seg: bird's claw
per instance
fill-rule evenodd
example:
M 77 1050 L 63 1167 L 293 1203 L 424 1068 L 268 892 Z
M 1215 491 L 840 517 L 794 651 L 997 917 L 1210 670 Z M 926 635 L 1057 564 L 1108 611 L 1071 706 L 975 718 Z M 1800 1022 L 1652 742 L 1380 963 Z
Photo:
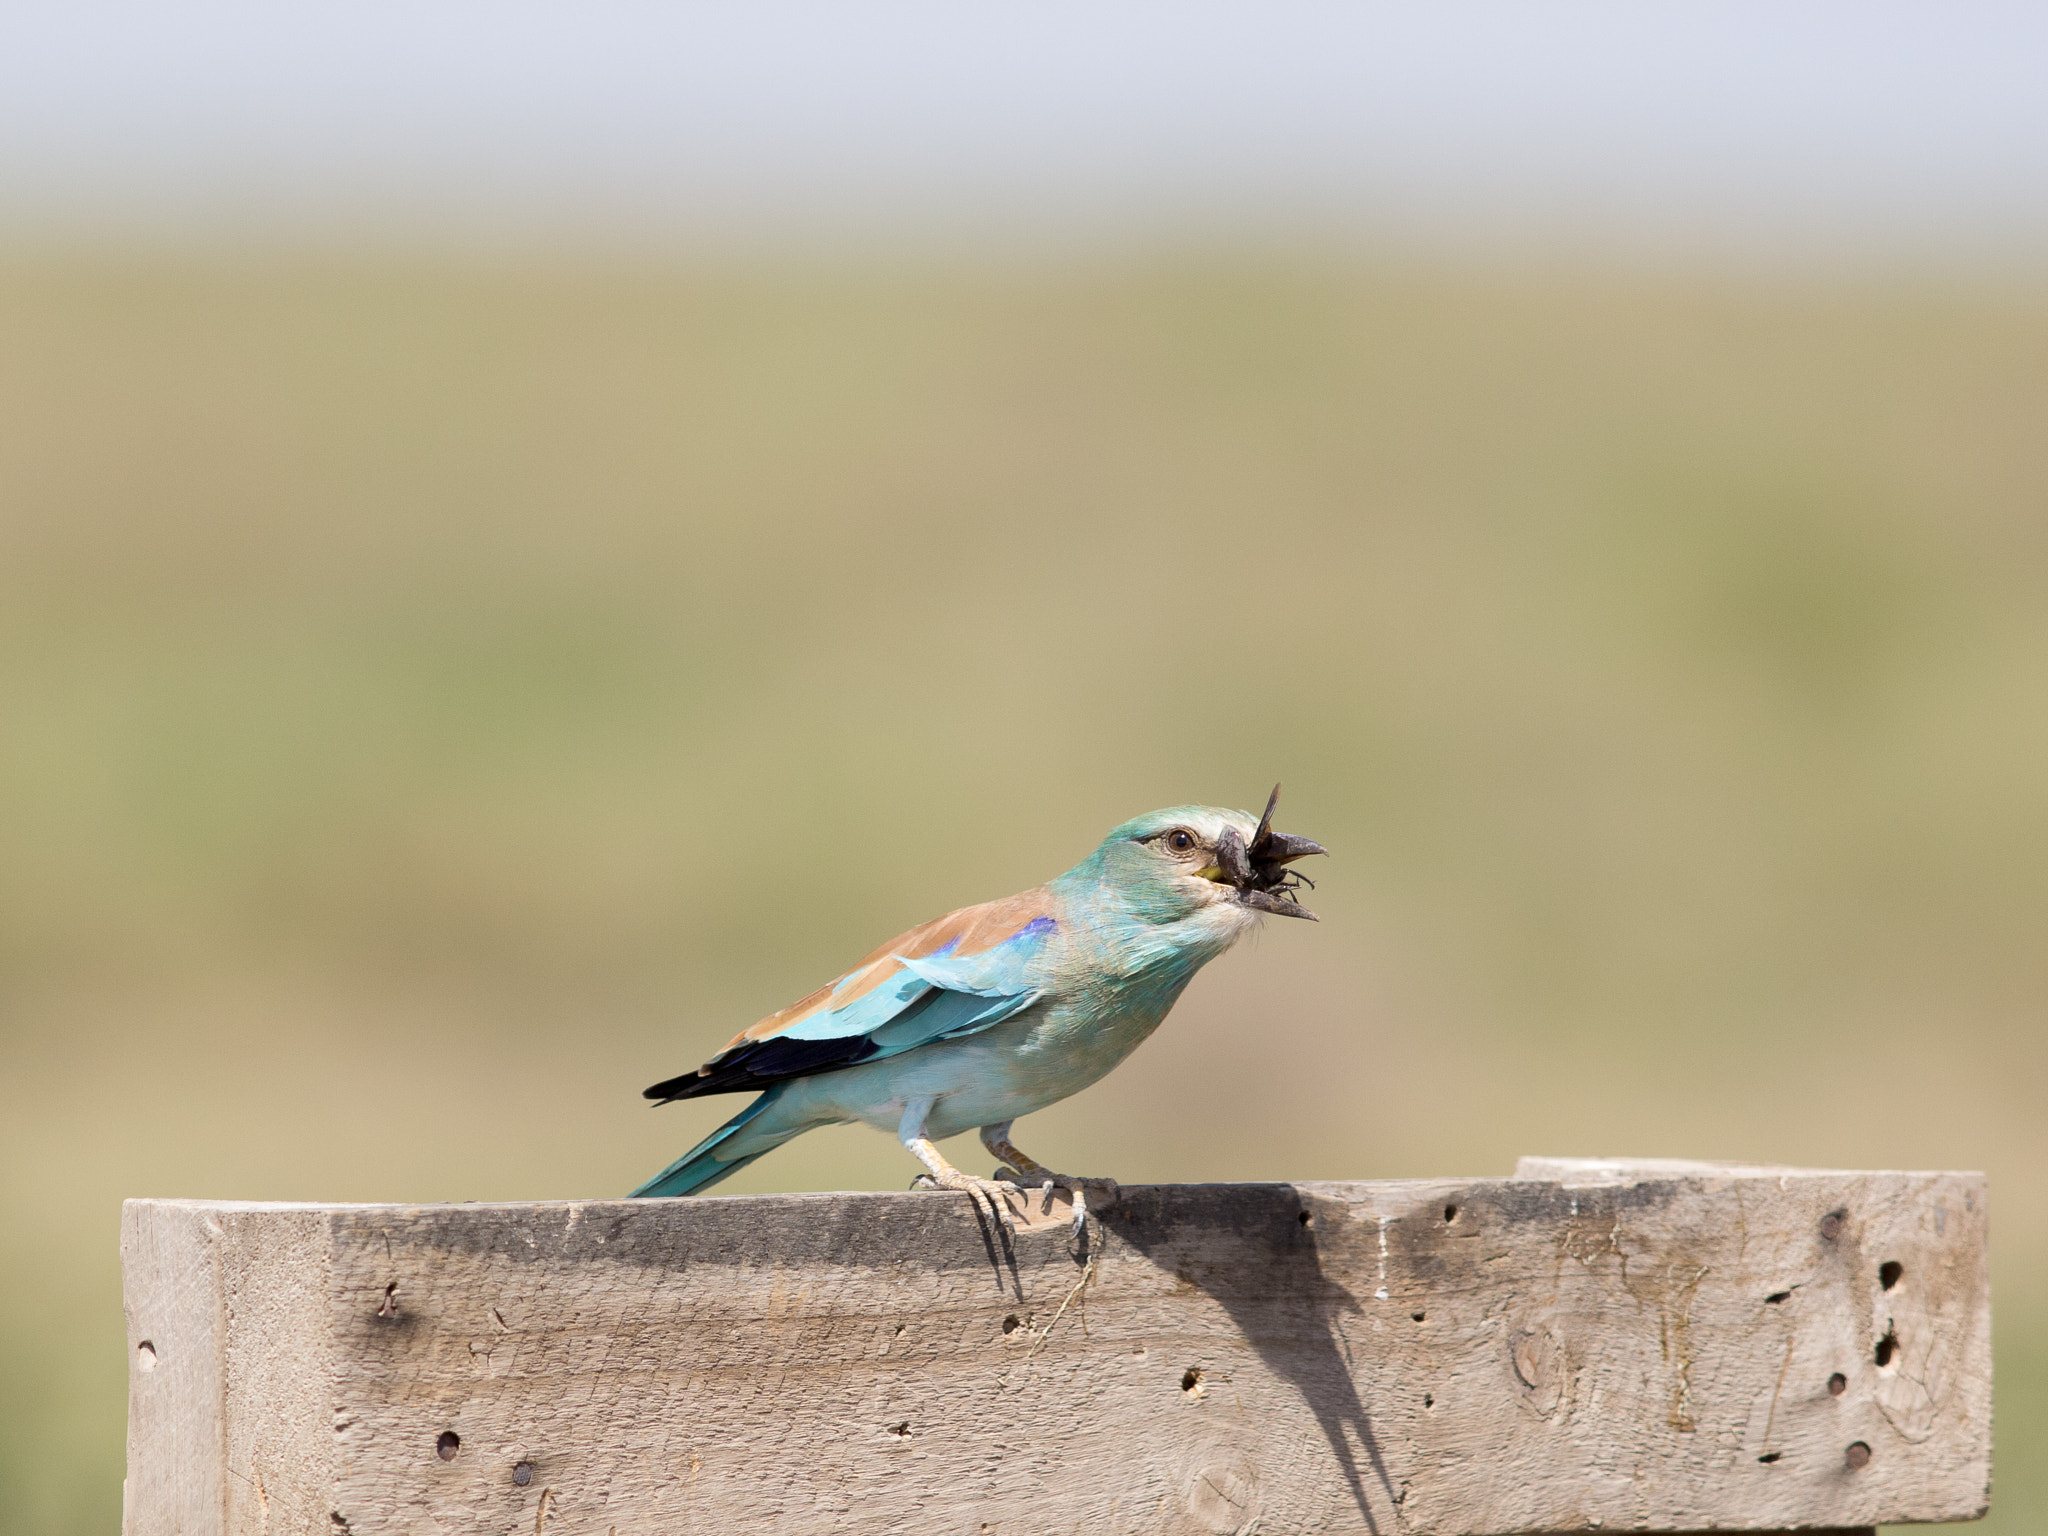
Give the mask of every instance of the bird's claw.
M 1121 1194 L 1119 1183 L 1111 1177 L 1079 1178 L 1061 1181 L 1072 1191 L 1075 1229 L 1077 1236 L 1083 1232 L 1087 1210 L 1087 1195 L 1090 1190 L 1096 1194 L 1098 1206 L 1105 1207 L 1116 1204 Z
M 912 1183 L 912 1189 L 949 1189 L 969 1192 L 979 1208 L 984 1200 L 1008 1229 L 1015 1231 L 1014 1216 L 1008 1202 L 1008 1195 L 1026 1196 L 1027 1177 L 1008 1164 L 997 1165 L 992 1179 L 981 1179 L 962 1173 L 956 1183 L 930 1173 L 920 1174 Z M 1076 1234 L 1082 1233 L 1089 1212 L 1091 1191 L 1098 1207 L 1115 1204 L 1120 1197 L 1120 1186 L 1114 1178 L 1069 1176 L 1041 1170 L 1035 1174 L 1040 1198 L 1039 1215 L 1052 1214 L 1055 1190 L 1066 1189 L 1072 1198 L 1073 1224 Z
M 1009 1203 L 1009 1196 L 1022 1194 L 1018 1185 L 1000 1178 L 986 1179 L 956 1171 L 950 1178 L 930 1173 L 920 1174 L 912 1183 L 912 1189 L 947 1190 L 967 1193 L 978 1212 L 983 1211 L 1008 1231 L 1015 1232 L 1015 1215 Z
M 1089 1207 L 1089 1191 L 1094 1191 L 1100 1206 L 1113 1205 L 1120 1197 L 1120 1187 L 1114 1179 L 1069 1176 L 1046 1172 L 1040 1174 L 1041 1215 L 1052 1214 L 1055 1189 L 1065 1189 L 1071 1194 L 1074 1226 L 1077 1235 L 1084 1229 Z M 1010 1167 L 996 1169 L 997 1176 L 1022 1183 L 1022 1178 Z

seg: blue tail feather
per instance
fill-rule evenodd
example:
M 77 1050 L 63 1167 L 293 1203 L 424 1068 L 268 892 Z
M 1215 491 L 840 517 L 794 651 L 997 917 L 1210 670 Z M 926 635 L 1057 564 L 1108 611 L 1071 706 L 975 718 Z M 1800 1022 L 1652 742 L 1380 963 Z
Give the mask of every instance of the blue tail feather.
M 668 1197 L 694 1194 L 735 1173 L 806 1127 L 797 1126 L 757 1150 L 724 1161 L 715 1155 L 715 1149 L 760 1114 L 779 1096 L 778 1089 L 770 1089 L 656 1176 L 634 1189 L 629 1197 Z

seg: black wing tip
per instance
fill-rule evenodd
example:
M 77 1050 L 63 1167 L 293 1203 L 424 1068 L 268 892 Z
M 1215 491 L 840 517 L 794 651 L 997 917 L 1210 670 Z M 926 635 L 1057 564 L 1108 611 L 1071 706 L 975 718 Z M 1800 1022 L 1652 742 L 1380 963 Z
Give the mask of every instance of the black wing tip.
M 663 1081 L 644 1090 L 642 1096 L 659 1104 L 723 1093 L 757 1091 L 789 1078 L 813 1075 L 857 1063 L 874 1053 L 877 1048 L 870 1037 L 854 1036 L 815 1041 L 773 1037 L 734 1048 L 701 1069 Z
M 718 1069 L 731 1065 L 722 1061 L 714 1061 L 709 1066 L 679 1075 L 655 1084 L 643 1090 L 643 1097 L 659 1104 L 692 1098 L 719 1091 L 716 1085 L 729 1078 L 732 1073 Z

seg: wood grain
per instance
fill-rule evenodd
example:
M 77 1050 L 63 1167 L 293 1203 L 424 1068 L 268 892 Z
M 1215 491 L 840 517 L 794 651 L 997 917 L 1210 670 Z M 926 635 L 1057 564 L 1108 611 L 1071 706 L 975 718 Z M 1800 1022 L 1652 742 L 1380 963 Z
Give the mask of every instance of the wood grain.
M 1973 1518 L 1984 1509 L 1989 1475 L 1990 1385 L 1985 1183 L 1981 1175 L 1529 1162 L 1516 1179 L 1134 1188 L 1077 1239 L 1058 1211 L 1008 1241 L 978 1224 L 963 1196 L 906 1193 L 415 1207 L 130 1202 L 124 1228 L 132 1337 L 212 1339 L 214 1369 L 167 1394 L 171 1355 L 134 1378 L 128 1532 L 595 1532 L 1410 1532 L 1452 1536 L 1578 1530 L 1771 1530 Z
M 223 1358 L 225 1321 L 220 1294 L 217 1219 L 203 1206 L 131 1200 L 124 1205 L 121 1240 L 131 1380 L 123 1529 L 160 1536 L 206 1536 L 222 1528 L 225 1506 Z

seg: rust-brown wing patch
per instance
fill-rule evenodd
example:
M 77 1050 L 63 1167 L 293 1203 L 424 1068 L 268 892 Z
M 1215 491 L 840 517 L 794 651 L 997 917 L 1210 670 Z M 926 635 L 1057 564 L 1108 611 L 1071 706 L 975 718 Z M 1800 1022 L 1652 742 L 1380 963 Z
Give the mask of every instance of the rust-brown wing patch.
M 983 953 L 1015 936 L 1032 922 L 1055 915 L 1055 898 L 1043 885 L 1004 899 L 966 907 L 911 929 L 871 952 L 848 972 L 792 1004 L 761 1019 L 727 1043 L 720 1056 L 746 1043 L 772 1037 L 821 1010 L 847 1006 L 901 971 L 894 957 L 926 958 L 944 951 L 963 957 Z

